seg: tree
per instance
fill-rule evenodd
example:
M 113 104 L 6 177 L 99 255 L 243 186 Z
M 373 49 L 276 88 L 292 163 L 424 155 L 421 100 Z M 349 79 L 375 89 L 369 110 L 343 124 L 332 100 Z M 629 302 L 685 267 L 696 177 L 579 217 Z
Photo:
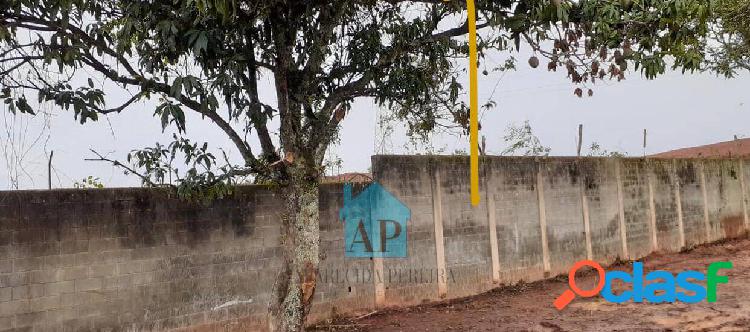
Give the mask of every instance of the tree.
M 620 152 L 614 151 L 610 151 L 601 147 L 599 143 L 596 142 L 592 142 L 588 152 L 587 156 L 592 157 L 623 157 L 627 156 L 627 153 Z
M 221 196 L 242 178 L 277 185 L 286 203 L 283 231 L 284 265 L 274 292 L 272 330 L 300 331 L 314 295 L 319 261 L 318 186 L 325 154 L 355 98 L 370 97 L 407 124 L 411 134 L 426 135 L 437 127 L 468 128 L 468 108 L 462 100 L 461 73 L 468 50 L 465 1 L 345 0 L 340 1 L 214 0 L 134 1 L 120 0 L 6 0 L 0 3 L 0 92 L 10 112 L 33 113 L 29 97 L 36 92 L 38 103 L 52 103 L 64 110 L 70 110 L 81 124 L 130 109 L 138 100 L 158 101 L 154 114 L 164 127 L 178 131 L 171 143 L 132 152 L 125 163 L 98 156 L 141 177 L 145 186 L 172 185 L 184 196 Z M 592 83 L 606 76 L 622 80 L 629 62 L 651 79 L 665 70 L 664 56 L 674 56 L 674 66 L 694 71 L 702 57 L 701 42 L 711 10 L 709 2 L 694 0 L 584 0 L 498 0 L 477 3 L 480 57 L 489 50 L 514 51 L 527 42 L 537 55 L 547 58 L 549 71 L 562 67 L 574 84 Z M 219 162 L 206 142 L 193 142 L 182 136 L 187 128 L 185 112 L 191 112 L 215 124 L 231 141 L 243 160 L 237 164 L 225 157 Z M 273 78 L 276 101 L 270 103 L 259 98 L 259 79 L 266 74 Z M 106 88 L 93 82 L 79 84 L 82 70 L 96 74 L 109 84 Z M 132 93 L 124 103 L 113 106 L 112 95 Z M 188 169 L 182 174 L 176 166 L 178 156 Z
M 712 25 L 712 42 L 709 48 L 708 69 L 715 71 L 728 77 L 732 77 L 736 75 L 737 71 L 744 70 L 750 71 L 750 2 L 745 0 L 721 0 L 717 6 L 716 15 L 720 21 L 716 24 Z
M 527 119 L 522 125 L 509 125 L 503 138 L 509 145 L 501 154 L 504 155 L 516 155 L 520 154 L 524 156 L 548 156 L 551 150 L 551 148 L 544 146 L 536 135 L 534 135 L 531 127 Z

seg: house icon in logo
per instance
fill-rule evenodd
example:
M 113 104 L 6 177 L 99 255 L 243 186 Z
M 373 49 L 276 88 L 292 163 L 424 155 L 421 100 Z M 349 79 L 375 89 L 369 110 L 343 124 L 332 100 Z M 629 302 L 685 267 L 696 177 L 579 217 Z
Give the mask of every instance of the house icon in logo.
M 352 184 L 344 184 L 344 203 L 339 212 L 340 219 L 344 222 L 345 250 L 345 257 L 406 257 L 407 251 L 407 223 L 411 216 L 410 209 L 378 183 L 373 182 L 355 197 L 352 197 Z

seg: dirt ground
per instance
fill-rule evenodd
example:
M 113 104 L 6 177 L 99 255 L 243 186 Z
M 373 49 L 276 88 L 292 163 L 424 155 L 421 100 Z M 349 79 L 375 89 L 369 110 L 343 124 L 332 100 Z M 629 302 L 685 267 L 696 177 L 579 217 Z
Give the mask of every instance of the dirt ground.
M 552 301 L 567 288 L 567 277 L 501 288 L 473 297 L 406 308 L 392 308 L 360 318 L 340 318 L 309 330 L 314 331 L 556 331 L 750 331 L 750 240 L 746 238 L 701 246 L 685 252 L 672 254 L 654 254 L 642 260 L 645 273 L 655 270 L 666 270 L 676 273 L 686 270 L 696 270 L 704 273 L 711 262 L 720 261 L 731 261 L 735 266 L 730 270 L 723 270 L 718 274 L 729 276 L 729 284 L 718 284 L 718 301 L 710 304 L 705 301 L 695 304 L 674 303 L 666 304 L 632 303 L 615 304 L 606 302 L 599 296 L 583 299 L 577 298 L 560 313 L 553 307 Z M 581 288 L 587 288 L 598 280 L 594 272 L 576 276 Z M 630 271 L 631 267 L 628 263 L 607 268 Z

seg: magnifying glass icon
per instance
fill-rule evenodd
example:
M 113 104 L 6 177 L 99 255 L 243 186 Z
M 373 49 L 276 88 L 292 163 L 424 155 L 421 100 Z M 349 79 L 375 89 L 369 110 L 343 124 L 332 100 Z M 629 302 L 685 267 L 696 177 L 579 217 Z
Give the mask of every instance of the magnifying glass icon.
M 596 295 L 603 289 L 605 282 L 605 271 L 599 264 L 591 260 L 583 260 L 574 264 L 569 273 L 569 285 L 570 289 L 564 291 L 553 303 L 558 310 L 564 309 L 576 296 L 576 294 L 582 297 L 591 297 Z M 598 283 L 593 289 L 585 290 L 578 288 L 575 281 L 575 273 L 584 266 L 588 266 L 598 271 Z

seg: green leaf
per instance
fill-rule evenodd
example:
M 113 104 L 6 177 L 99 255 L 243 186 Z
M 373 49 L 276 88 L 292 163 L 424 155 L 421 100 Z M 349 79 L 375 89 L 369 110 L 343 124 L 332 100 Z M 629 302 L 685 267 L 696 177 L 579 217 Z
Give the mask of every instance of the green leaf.
M 170 96 L 176 99 L 178 99 L 182 93 L 182 79 L 183 78 L 179 77 L 174 80 L 170 90 Z
M 207 48 L 208 42 L 208 38 L 205 32 L 201 32 L 196 42 L 194 50 L 197 53 L 199 53 L 206 50 Z

